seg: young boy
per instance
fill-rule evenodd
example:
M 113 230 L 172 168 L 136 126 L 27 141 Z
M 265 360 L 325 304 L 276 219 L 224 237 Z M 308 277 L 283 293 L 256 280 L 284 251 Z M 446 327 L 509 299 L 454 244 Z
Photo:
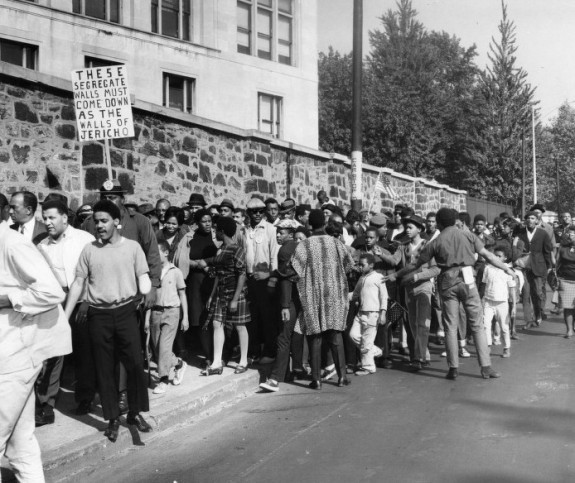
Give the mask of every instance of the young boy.
M 152 429 L 139 412 L 150 410 L 137 317 L 136 300 L 151 291 L 149 270 L 143 250 L 137 242 L 125 238 L 118 232 L 121 216 L 120 209 L 110 200 L 100 200 L 94 207 L 93 214 L 98 240 L 85 246 L 80 256 L 76 271 L 76 277 L 69 291 L 65 311 L 69 321 L 86 284 L 85 300 L 90 304 L 87 313 L 78 314 L 75 323 L 86 324 L 92 344 L 99 390 L 104 417 L 110 423 L 104 434 L 112 443 L 117 440 L 120 424 L 120 413 L 115 372 L 115 358 L 117 353 L 127 372 L 127 390 L 129 410 L 126 423 L 136 426 L 139 431 L 148 432 Z
M 504 271 L 489 264 L 487 264 L 484 271 L 482 280 L 485 285 L 485 294 L 483 300 L 483 311 L 484 325 L 486 333 L 488 346 L 492 345 L 492 322 L 494 317 L 502 332 L 504 341 L 504 348 L 502 357 L 506 358 L 510 357 L 510 339 L 509 315 L 514 318 L 516 314 L 516 283 L 513 277 L 507 275 Z M 509 248 L 502 246 L 497 246 L 494 250 L 494 255 L 504 263 L 508 262 L 509 254 Z M 511 314 L 508 313 L 511 304 Z
M 153 390 L 153 394 L 165 394 L 168 385 L 170 371 L 174 367 L 174 374 L 173 385 L 181 385 L 186 366 L 185 361 L 175 356 L 172 351 L 173 345 L 181 319 L 181 330 L 185 332 L 189 329 L 187 301 L 185 291 L 186 287 L 181 270 L 168 260 L 170 249 L 169 244 L 164 240 L 158 243 L 160 258 L 162 263 L 161 284 L 157 291 L 155 303 L 151 310 L 151 331 L 152 347 L 158 363 L 158 374 L 160 381 Z
M 382 350 L 374 344 L 378 325 L 384 325 L 386 321 L 386 313 L 388 301 L 388 295 L 385 283 L 382 276 L 374 270 L 376 260 L 373 254 L 365 253 L 360 256 L 359 263 L 362 275 L 357 283 L 352 296 L 352 301 L 358 305 L 358 311 L 349 334 L 351 339 L 361 352 L 361 369 L 354 373 L 359 376 L 376 373 L 376 368 L 374 358 L 382 355 Z

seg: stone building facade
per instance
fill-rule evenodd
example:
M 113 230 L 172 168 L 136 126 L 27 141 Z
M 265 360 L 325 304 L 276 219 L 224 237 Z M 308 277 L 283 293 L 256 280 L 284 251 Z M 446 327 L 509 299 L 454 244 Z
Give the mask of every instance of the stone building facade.
M 192 192 L 201 192 L 211 204 L 228 197 L 240 206 L 244 206 L 250 196 L 274 197 L 281 201 L 289 195 L 299 203 L 315 204 L 315 193 L 324 188 L 333 200 L 344 206 L 350 203 L 350 160 L 345 156 L 330 154 L 290 143 L 252 131 L 243 130 L 187 114 L 173 112 L 169 115 L 159 106 L 136 100 L 134 107 L 135 137 L 111 140 L 111 162 L 114 174 L 128 190 L 128 199 L 137 203 L 147 202 L 166 197 L 174 204 L 184 204 Z M 3 63 L 0 78 L 0 192 L 7 194 L 24 189 L 34 192 L 41 201 L 48 192 L 62 192 L 70 198 L 72 207 L 97 199 L 98 189 L 108 177 L 103 142 L 78 143 L 70 82 Z M 393 200 L 378 192 L 373 199 L 373 209 L 391 208 L 395 202 L 405 202 L 422 214 L 446 205 L 461 211 L 466 209 L 466 192 L 433 182 L 400 174 L 390 170 L 364 165 L 363 178 L 366 206 L 370 204 L 374 186 L 380 172 L 387 176 L 399 199 Z

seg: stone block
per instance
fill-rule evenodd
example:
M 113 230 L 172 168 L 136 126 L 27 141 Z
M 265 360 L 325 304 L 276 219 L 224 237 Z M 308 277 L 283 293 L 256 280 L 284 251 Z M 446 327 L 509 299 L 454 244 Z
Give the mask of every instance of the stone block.
M 174 186 L 170 183 L 166 181 L 163 181 L 161 187 L 162 190 L 167 192 L 170 193 L 176 193 L 176 190 Z
M 112 140 L 112 145 L 117 148 L 120 149 L 129 150 L 133 150 L 133 138 L 117 138 Z
M 165 176 L 167 174 L 167 170 L 165 162 L 160 160 L 159 162 L 158 160 L 155 170 L 155 174 L 157 174 L 161 176 Z
M 111 150 L 110 155 L 111 161 L 111 165 L 114 167 L 123 167 L 124 165 L 122 154 L 114 150 Z
M 258 164 L 267 165 L 268 165 L 268 158 L 261 154 L 257 154 L 256 157 L 256 161 Z
M 200 160 L 206 162 L 208 162 L 212 164 L 215 164 L 214 157 L 207 152 L 206 150 L 202 149 L 200 152 Z
M 61 116 L 62 120 L 64 120 L 75 121 L 76 119 L 75 111 L 73 106 L 71 105 L 65 105 L 64 107 L 63 105 L 61 112 Z
M 153 129 L 152 132 L 152 136 L 153 140 L 158 142 L 163 143 L 166 141 L 166 137 L 164 132 L 158 129 Z
M 26 171 L 26 181 L 30 183 L 37 183 L 38 179 L 38 172 L 36 171 Z
M 268 181 L 263 179 L 260 179 L 257 181 L 258 189 L 261 193 L 268 193 L 269 191 L 269 186 Z
M 244 182 L 244 192 L 247 193 L 251 193 L 258 190 L 258 184 L 257 180 L 253 179 L 246 179 Z
M 94 167 L 85 169 L 85 178 L 84 185 L 87 190 L 98 190 L 102 185 L 108 178 L 108 173 L 107 168 L 103 167 Z
M 174 152 L 172 148 L 169 144 L 161 144 L 159 147 L 159 155 L 165 158 L 172 159 L 174 156 Z
M 212 176 L 209 167 L 202 163 L 200 163 L 199 168 L 199 176 L 201 180 L 205 183 L 207 183 L 211 184 L 212 182 Z
M 21 121 L 34 123 L 38 123 L 38 116 L 26 103 L 18 101 L 14 103 L 14 114 L 16 119 Z
M 181 153 L 176 154 L 176 158 L 177 162 L 186 166 L 189 166 L 189 156 L 185 154 Z
M 7 93 L 8 94 L 14 97 L 22 98 L 26 97 L 26 91 L 23 89 L 17 87 L 9 86 L 6 91 Z
M 219 173 L 214 177 L 213 181 L 213 185 L 218 186 L 226 186 L 226 181 L 224 176 L 220 173 Z
M 256 177 L 263 177 L 264 173 L 263 172 L 263 168 L 258 165 L 251 164 L 247 167 L 249 167 L 250 175 Z
M 91 144 L 84 144 L 82 147 L 82 165 L 86 166 L 94 164 L 104 164 L 104 146 L 99 143 L 93 143 Z
M 25 163 L 28 161 L 30 150 L 30 145 L 25 145 L 19 146 L 21 145 L 14 144 L 12 148 L 12 156 L 14 160 L 18 163 Z
M 245 152 L 244 155 L 244 162 L 247 163 L 255 160 L 255 156 L 253 152 Z
M 158 148 L 154 144 L 150 142 L 146 142 L 138 151 L 142 154 L 152 156 L 156 156 L 158 153 Z
M 120 173 L 117 177 L 118 180 L 123 188 L 126 190 L 127 194 L 134 194 L 134 181 L 133 176 L 127 173 Z
M 235 177 L 231 176 L 228 180 L 228 187 L 236 191 L 238 191 L 241 189 L 241 185 L 240 183 Z
M 74 125 L 70 124 L 57 124 L 56 127 L 56 132 L 59 137 L 66 139 L 71 139 L 69 140 L 75 139 L 76 135 L 76 129 Z
M 194 138 L 189 136 L 185 136 L 183 140 L 182 146 L 182 150 L 190 152 L 195 152 L 197 148 L 197 140 Z
M 0 162 L 4 163 L 8 163 L 10 159 L 10 155 L 8 151 L 6 151 L 2 150 L 1 152 L 0 150 Z

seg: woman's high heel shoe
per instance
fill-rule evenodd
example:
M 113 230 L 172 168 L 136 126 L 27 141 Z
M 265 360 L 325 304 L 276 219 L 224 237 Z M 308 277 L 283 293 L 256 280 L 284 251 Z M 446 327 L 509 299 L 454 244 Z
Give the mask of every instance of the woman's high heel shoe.
M 215 375 L 222 375 L 223 371 L 223 365 L 222 365 L 218 367 L 214 367 L 210 366 L 205 369 L 205 374 L 206 376 Z

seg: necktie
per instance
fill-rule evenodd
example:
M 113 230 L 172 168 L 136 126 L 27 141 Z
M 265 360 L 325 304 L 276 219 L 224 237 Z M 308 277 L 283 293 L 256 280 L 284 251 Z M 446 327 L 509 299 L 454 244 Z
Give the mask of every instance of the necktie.
M 21 234 L 24 234 L 24 230 L 25 226 L 23 225 L 21 225 L 20 228 L 20 230 L 19 230 Z

